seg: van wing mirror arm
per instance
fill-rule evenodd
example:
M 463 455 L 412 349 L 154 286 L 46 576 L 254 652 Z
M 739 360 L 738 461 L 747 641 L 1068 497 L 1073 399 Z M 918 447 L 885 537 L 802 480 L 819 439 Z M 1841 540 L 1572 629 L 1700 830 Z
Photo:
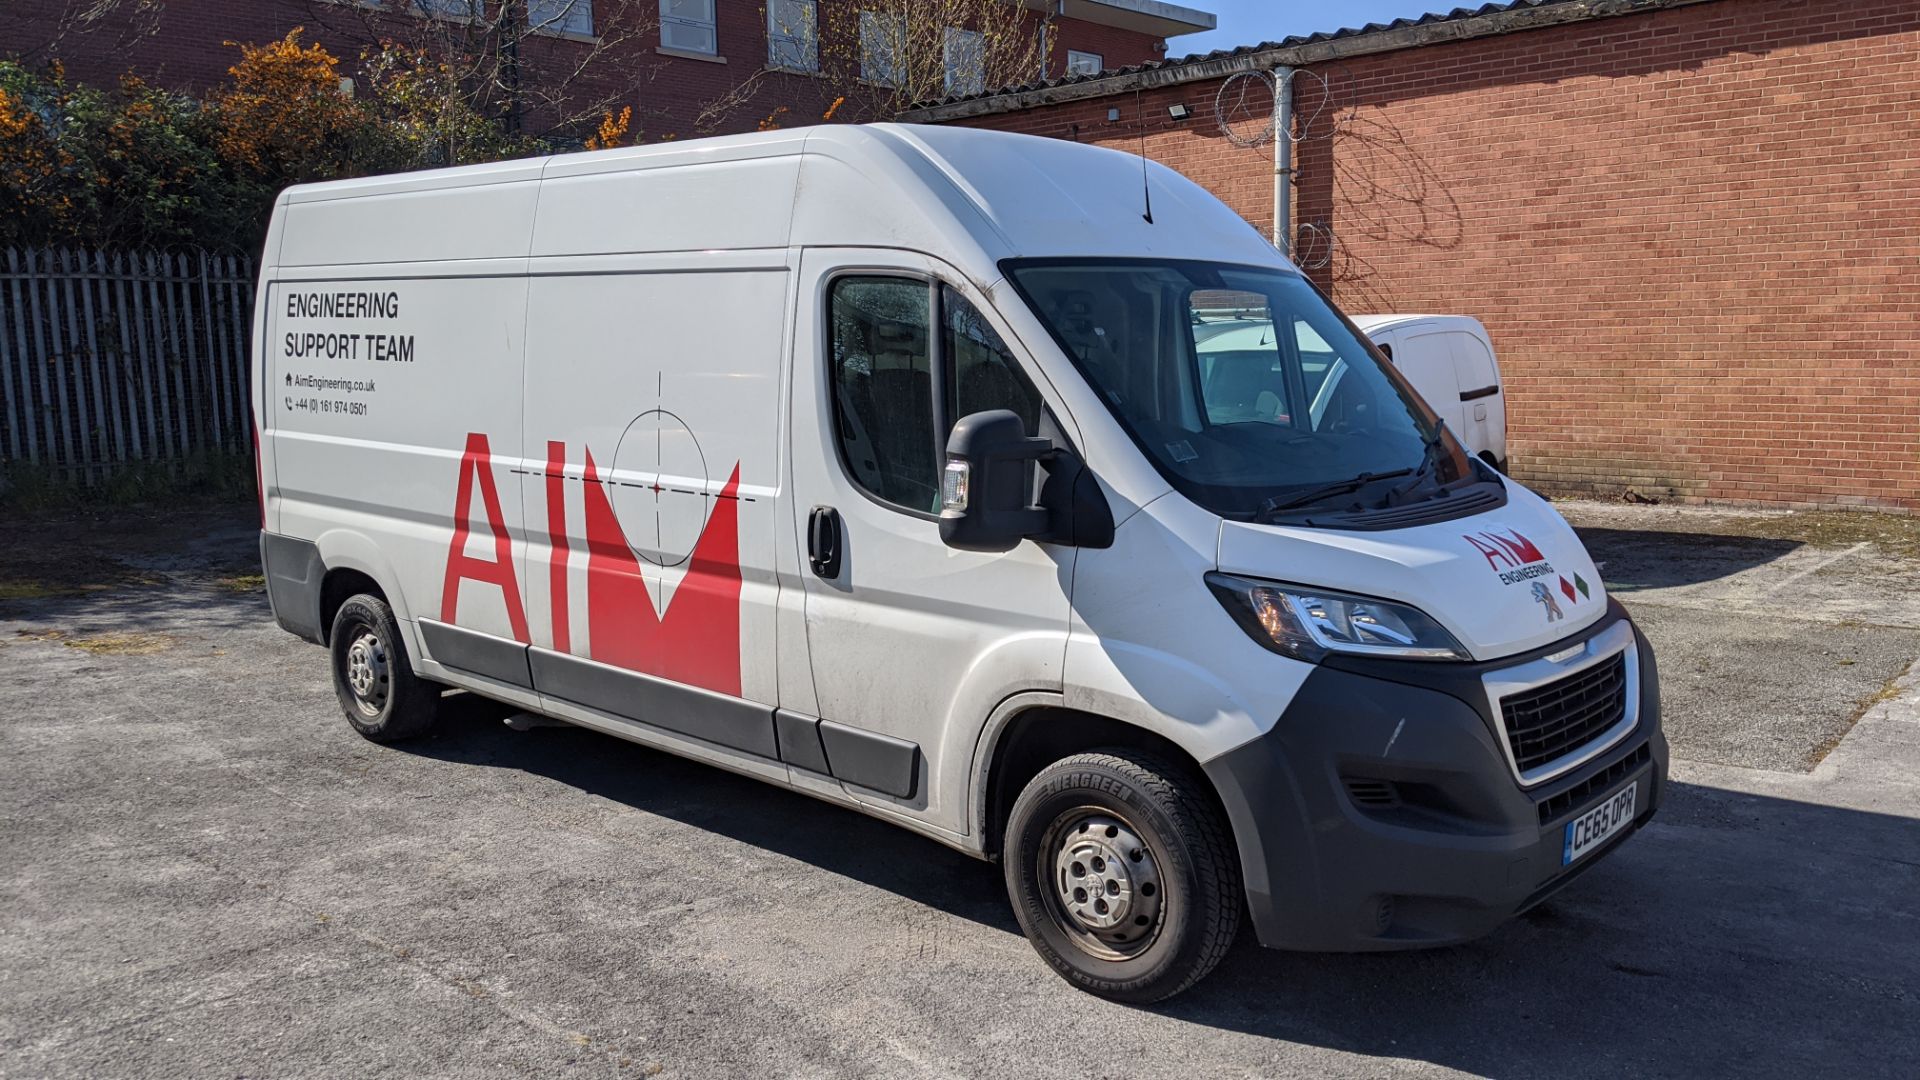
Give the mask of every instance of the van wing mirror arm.
M 1041 483 L 1039 503 L 1048 513 L 1048 529 L 1033 538 L 1044 542 L 1076 547 L 1111 548 L 1116 527 L 1111 507 L 1094 473 L 1071 448 L 1056 446 L 1039 460 L 1045 476 Z

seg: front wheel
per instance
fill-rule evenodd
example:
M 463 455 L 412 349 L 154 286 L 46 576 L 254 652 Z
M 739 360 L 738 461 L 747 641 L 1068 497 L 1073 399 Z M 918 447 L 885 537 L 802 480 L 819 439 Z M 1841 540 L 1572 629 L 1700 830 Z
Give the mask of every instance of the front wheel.
M 374 742 L 390 742 L 419 736 L 430 730 L 438 717 L 439 687 L 414 675 L 391 608 L 380 597 L 360 593 L 343 602 L 333 621 L 329 641 L 336 695 L 348 720 L 361 735 Z
M 1173 762 L 1126 748 L 1066 757 L 1032 779 L 1014 804 L 1005 835 L 1003 859 L 1009 893 L 1022 928 L 1041 955 L 1070 983 L 1100 996 L 1131 1003 L 1150 1003 L 1181 993 L 1209 972 L 1228 951 L 1238 927 L 1241 898 L 1239 866 L 1228 828 L 1204 790 L 1204 781 Z

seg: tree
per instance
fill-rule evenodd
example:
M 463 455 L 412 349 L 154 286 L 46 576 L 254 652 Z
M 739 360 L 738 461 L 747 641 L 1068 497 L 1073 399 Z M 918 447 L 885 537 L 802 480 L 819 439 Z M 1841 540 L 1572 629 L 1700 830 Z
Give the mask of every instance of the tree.
M 72 218 L 71 196 L 62 180 L 68 159 L 61 149 L 49 118 L 56 106 L 44 83 L 14 63 L 0 64 L 0 243 L 40 242 L 42 233 L 56 231 Z
M 214 122 L 198 101 L 127 78 L 111 89 L 68 83 L 57 64 L 38 74 L 16 63 L 0 62 L 0 244 L 80 243 L 110 247 L 166 247 L 186 243 L 229 249 L 251 242 L 259 229 L 258 217 L 273 192 L 240 180 L 214 149 Z
M 477 163 L 533 154 L 540 149 L 532 139 L 511 136 L 502 126 L 476 110 L 453 65 L 424 50 L 388 42 L 361 54 L 367 90 L 365 102 L 379 124 L 383 143 L 360 163 L 368 171 L 395 171 Z
M 856 119 L 888 119 L 913 106 L 952 96 L 1031 82 L 1043 77 L 1053 47 L 1052 4 L 1038 13 L 1017 0 L 863 0 L 822 4 L 818 67 L 833 100 L 832 112 Z
M 91 34 L 108 28 L 114 32 L 112 48 L 124 49 L 154 34 L 164 11 L 166 0 L 61 0 L 38 12 L 25 16 L 9 10 L 8 17 L 23 19 L 17 29 L 25 32 L 27 45 L 16 50 L 16 60 L 37 65 L 59 55 L 63 43 L 70 36 Z
M 350 164 L 375 136 L 368 111 L 344 90 L 335 57 L 318 44 L 302 45 L 303 30 L 297 27 L 282 39 L 265 45 L 237 44 L 242 58 L 228 70 L 232 80 L 218 89 L 209 103 L 217 123 L 213 143 L 223 159 L 251 178 L 276 189 L 290 183 L 329 179 L 354 172 Z
M 569 142 L 594 129 L 602 117 L 632 103 L 638 87 L 652 81 L 663 65 L 656 63 L 634 64 L 635 57 L 652 55 L 651 43 L 658 26 L 659 0 L 365 0 L 356 4 L 307 0 L 314 25 L 385 43 L 383 50 L 432 59 L 435 93 L 457 90 L 464 100 L 463 112 L 497 123 L 509 140 L 534 139 Z M 358 25 L 340 27 L 348 19 Z

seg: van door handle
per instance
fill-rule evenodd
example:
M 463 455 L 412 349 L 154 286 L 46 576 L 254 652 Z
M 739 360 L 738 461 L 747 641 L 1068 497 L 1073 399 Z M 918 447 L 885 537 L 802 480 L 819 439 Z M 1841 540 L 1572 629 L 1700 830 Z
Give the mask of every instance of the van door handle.
M 810 513 L 807 530 L 809 559 L 812 570 L 823 579 L 838 578 L 841 564 L 841 525 L 839 513 L 830 506 L 815 506 Z

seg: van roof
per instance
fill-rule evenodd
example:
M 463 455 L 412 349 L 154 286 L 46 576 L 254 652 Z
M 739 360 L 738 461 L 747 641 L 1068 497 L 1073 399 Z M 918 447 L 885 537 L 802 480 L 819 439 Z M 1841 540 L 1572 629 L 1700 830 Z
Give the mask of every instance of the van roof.
M 1362 331 L 1370 334 L 1377 330 L 1398 328 L 1417 323 L 1434 323 L 1433 329 L 1447 329 L 1464 330 L 1485 337 L 1485 331 L 1478 319 L 1471 316 L 1423 313 L 1396 313 L 1392 314 L 1353 314 L 1348 317 Z
M 800 246 L 883 246 L 924 250 L 953 260 L 1043 255 L 1202 258 L 1285 267 L 1291 265 L 1248 223 L 1183 175 L 1137 155 L 1069 141 L 962 127 L 875 124 L 819 126 L 336 181 L 289 188 L 280 202 L 287 219 L 277 261 L 284 266 L 574 254 Z M 605 221 L 608 198 L 648 221 L 623 230 L 617 249 L 602 235 L 531 237 L 534 230 L 553 232 L 544 197 L 535 222 L 534 183 L 624 176 L 633 182 L 602 188 L 593 205 Z M 366 199 L 388 205 L 383 213 L 354 213 L 344 202 Z M 407 205 L 409 228 L 382 227 L 396 211 L 395 198 Z

